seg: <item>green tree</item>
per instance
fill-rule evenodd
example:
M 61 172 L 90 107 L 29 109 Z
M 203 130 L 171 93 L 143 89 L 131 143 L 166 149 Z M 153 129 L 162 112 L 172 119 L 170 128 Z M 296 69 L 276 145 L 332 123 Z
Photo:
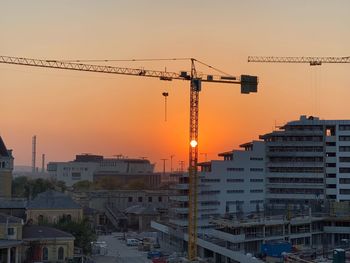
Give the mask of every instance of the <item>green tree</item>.
M 12 195 L 15 197 L 25 197 L 26 192 L 25 187 L 28 183 L 29 179 L 27 178 L 29 177 L 21 176 L 13 179 L 12 184 Z
M 23 177 L 18 177 L 13 180 L 12 188 L 14 197 L 29 198 L 35 198 L 39 193 L 44 192 L 51 189 L 52 190 L 63 192 L 67 189 L 64 182 L 50 179 L 42 179 L 44 178 L 32 179 L 27 177 L 21 176 Z
M 63 231 L 71 233 L 75 238 L 75 239 L 74 243 L 76 247 L 82 248 L 84 254 L 90 254 L 91 252 L 91 242 L 98 240 L 95 234 L 92 230 L 88 220 L 86 218 L 79 222 L 75 222 L 70 220 L 68 220 L 65 218 L 61 218 L 57 224 L 51 225 L 54 227 Z
M 81 181 L 80 181 L 76 183 L 72 186 L 74 191 L 85 191 L 94 190 L 95 188 L 94 182 L 93 184 L 92 182 L 85 180 Z

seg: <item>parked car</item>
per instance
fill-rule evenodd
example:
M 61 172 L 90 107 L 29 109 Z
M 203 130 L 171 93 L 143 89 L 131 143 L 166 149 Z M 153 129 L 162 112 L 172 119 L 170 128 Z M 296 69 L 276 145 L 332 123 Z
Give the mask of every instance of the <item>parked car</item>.
M 137 239 L 126 239 L 126 242 L 127 246 L 138 246 L 140 243 L 141 242 Z
M 159 258 L 163 256 L 163 253 L 160 251 L 149 251 L 147 254 L 147 258 L 150 259 Z

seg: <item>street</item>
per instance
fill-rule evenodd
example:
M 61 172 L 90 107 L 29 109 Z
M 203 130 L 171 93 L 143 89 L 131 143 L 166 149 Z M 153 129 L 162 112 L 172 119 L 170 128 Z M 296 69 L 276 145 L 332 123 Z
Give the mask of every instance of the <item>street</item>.
M 107 245 L 108 252 L 106 256 L 93 256 L 97 263 L 148 263 L 152 261 L 147 258 L 147 252 L 138 251 L 137 246 L 131 247 L 127 247 L 125 240 L 120 240 L 114 235 L 107 235 L 105 236 L 99 236 L 98 241 L 105 241 Z

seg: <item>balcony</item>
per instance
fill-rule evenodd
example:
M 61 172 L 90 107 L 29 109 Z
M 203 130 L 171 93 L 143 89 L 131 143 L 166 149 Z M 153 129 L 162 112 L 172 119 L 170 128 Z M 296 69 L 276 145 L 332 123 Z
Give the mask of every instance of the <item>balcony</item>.
M 211 235 L 217 238 L 224 239 L 222 240 L 228 241 L 234 243 L 244 242 L 245 240 L 245 236 L 244 234 L 236 235 L 232 235 L 234 234 L 224 232 L 219 230 L 214 229 L 211 231 Z
M 326 178 L 326 184 L 337 184 L 337 178 Z
M 188 196 L 184 195 L 180 195 L 178 196 L 171 196 L 168 198 L 172 201 L 183 202 L 188 202 L 189 199 Z
M 328 226 L 324 226 L 324 231 L 325 233 L 329 233 L 346 234 L 350 234 L 350 227 L 344 227 Z
M 189 189 L 189 185 L 187 184 L 178 184 L 171 186 L 172 189 L 177 190 L 187 190 Z

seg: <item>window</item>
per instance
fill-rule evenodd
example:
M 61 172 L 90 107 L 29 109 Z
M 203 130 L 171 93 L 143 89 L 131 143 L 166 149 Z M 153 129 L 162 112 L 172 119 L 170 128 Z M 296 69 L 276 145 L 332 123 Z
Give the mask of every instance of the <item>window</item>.
M 7 229 L 7 234 L 8 236 L 12 236 L 15 235 L 15 229 L 12 227 L 8 228 Z
M 257 157 L 250 157 L 250 160 L 253 161 L 263 161 L 263 158 Z
M 133 202 L 133 198 L 132 197 L 128 197 L 128 202 Z
M 80 180 L 81 178 L 81 173 L 79 172 L 72 172 L 72 180 Z
M 340 178 L 339 181 L 340 184 L 350 184 L 350 178 Z
M 48 248 L 46 247 L 45 246 L 42 250 L 42 260 L 46 260 L 47 262 L 48 258 Z
M 244 179 L 228 179 L 225 181 L 230 182 L 236 182 L 234 183 L 244 182 Z
M 326 142 L 326 146 L 336 146 L 336 142 Z
M 59 247 L 58 252 L 58 260 L 64 260 L 64 248 L 63 247 Z
M 340 194 L 350 195 L 350 189 L 340 189 Z
M 250 168 L 250 171 L 253 172 L 263 172 L 263 168 Z
M 326 163 L 326 167 L 336 167 L 336 163 Z
M 138 202 L 143 202 L 143 198 L 142 197 L 138 197 Z
M 206 182 L 211 183 L 216 182 L 220 182 L 220 179 L 201 179 L 201 182 Z
M 205 202 L 201 202 L 202 207 L 203 206 L 220 205 L 220 202 L 218 201 L 203 201 Z
M 346 167 L 343 167 L 339 168 L 339 173 L 350 173 L 350 168 Z
M 244 190 L 227 190 L 227 193 L 231 194 L 234 193 L 244 193 Z
M 339 162 L 350 162 L 350 157 L 339 157 Z
M 339 151 L 342 152 L 350 152 L 350 146 L 339 146 Z
M 44 216 L 43 215 L 39 215 L 38 218 L 38 224 L 43 224 L 44 222 Z
M 71 215 L 69 214 L 67 215 L 66 216 L 66 221 L 70 222 L 72 219 Z
M 158 198 L 158 202 L 162 202 L 162 197 L 160 195 Z
M 220 190 L 210 190 L 206 191 L 201 191 L 200 194 L 205 195 L 210 195 L 219 194 L 220 192 Z
M 263 193 L 263 190 L 261 189 L 252 189 L 251 188 L 250 193 Z
M 326 177 L 329 178 L 336 178 L 336 174 L 326 174 Z
M 339 125 L 339 130 L 350 130 L 350 125 Z
M 335 157 L 336 155 L 336 153 L 334 152 L 327 152 L 326 155 L 328 157 Z
M 150 195 L 148 198 L 148 202 L 152 202 L 152 197 Z
M 257 204 L 264 203 L 264 201 L 262 200 L 251 200 L 250 203 L 253 204 Z
M 263 179 L 250 179 L 250 182 L 263 182 Z
M 227 171 L 235 171 L 240 172 L 244 171 L 244 168 L 227 168 Z

